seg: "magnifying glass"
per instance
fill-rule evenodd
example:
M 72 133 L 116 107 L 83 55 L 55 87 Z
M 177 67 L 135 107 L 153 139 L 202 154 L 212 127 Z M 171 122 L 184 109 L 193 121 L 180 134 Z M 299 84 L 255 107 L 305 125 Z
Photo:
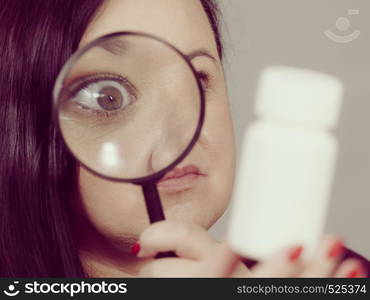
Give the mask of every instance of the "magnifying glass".
M 204 121 L 205 111 L 204 93 L 196 71 L 187 57 L 175 47 L 163 40 L 150 34 L 131 32 L 117 32 L 100 37 L 80 49 L 66 62 L 56 81 L 53 93 L 55 117 L 66 146 L 83 167 L 94 174 L 108 180 L 141 185 L 145 200 L 148 215 L 151 223 L 165 219 L 156 183 L 187 156 L 198 139 Z M 157 257 L 175 256 L 172 252 L 158 253 Z

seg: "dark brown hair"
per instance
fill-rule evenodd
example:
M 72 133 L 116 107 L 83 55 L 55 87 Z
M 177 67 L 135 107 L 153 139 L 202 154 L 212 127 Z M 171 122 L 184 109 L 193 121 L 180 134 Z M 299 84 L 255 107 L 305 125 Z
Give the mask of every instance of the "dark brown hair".
M 213 31 L 215 39 L 218 52 L 220 59 L 224 58 L 223 57 L 223 46 L 221 33 L 220 18 L 221 14 L 219 8 L 219 7 L 216 1 L 205 0 L 201 0 L 201 2 L 205 11 L 207 15 Z
M 86 277 L 78 255 L 77 246 L 73 238 L 72 213 L 73 201 L 78 195 L 76 163 L 65 148 L 52 119 L 51 102 L 53 84 L 60 69 L 69 56 L 76 50 L 88 24 L 101 4 L 103 0 L 1 0 L 0 13 L 0 152 L 0 277 Z M 218 12 L 216 4 L 210 0 L 200 0 L 212 26 L 220 57 L 222 57 L 222 47 L 218 23 Z

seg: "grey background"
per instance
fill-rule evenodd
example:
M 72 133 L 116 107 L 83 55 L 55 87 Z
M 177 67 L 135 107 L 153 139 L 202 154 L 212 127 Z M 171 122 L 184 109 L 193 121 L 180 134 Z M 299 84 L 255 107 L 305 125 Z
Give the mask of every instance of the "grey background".
M 342 236 L 348 247 L 369 258 L 370 254 L 370 203 L 369 198 L 370 176 L 370 104 L 369 100 L 370 90 L 370 0 L 364 0 L 219 0 L 224 16 L 224 36 L 226 52 L 225 66 L 238 146 L 239 147 L 243 130 L 253 119 L 252 107 L 257 79 L 260 71 L 265 65 L 277 64 L 308 68 L 332 74 L 338 77 L 344 82 L 346 91 L 340 122 L 335 133 L 339 141 L 340 151 L 332 194 L 326 232 L 338 234 Z M 356 30 L 360 30 L 361 34 L 356 40 L 348 43 L 337 43 L 329 39 L 323 32 L 328 29 L 338 35 L 347 35 Z M 217 238 L 223 238 L 226 233 L 228 212 L 211 228 L 211 233 Z M 340 17 L 347 17 L 352 25 L 347 31 L 341 31 L 336 28 L 336 20 Z M 348 15 L 348 9 L 359 9 L 360 15 Z

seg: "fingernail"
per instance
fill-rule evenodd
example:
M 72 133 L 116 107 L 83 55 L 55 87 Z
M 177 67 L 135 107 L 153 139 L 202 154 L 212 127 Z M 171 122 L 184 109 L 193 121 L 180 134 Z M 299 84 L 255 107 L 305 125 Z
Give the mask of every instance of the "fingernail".
M 290 253 L 289 256 L 289 261 L 292 262 L 296 262 L 300 256 L 303 250 L 303 246 L 299 246 L 295 247 Z
M 346 277 L 348 278 L 352 278 L 359 277 L 359 276 L 361 272 L 361 271 L 357 269 L 353 269 L 355 270 L 350 271 L 347 275 Z
M 362 269 L 362 267 L 358 267 L 354 269 L 349 272 L 348 272 L 346 277 L 349 278 L 364 277 L 363 267 Z
M 334 259 L 339 257 L 343 252 L 344 248 L 343 242 L 341 240 L 337 240 L 331 247 L 328 253 L 328 258 Z
M 139 244 L 138 242 L 134 244 L 131 248 L 131 253 L 136 256 L 139 252 L 141 247 L 140 246 L 140 242 Z

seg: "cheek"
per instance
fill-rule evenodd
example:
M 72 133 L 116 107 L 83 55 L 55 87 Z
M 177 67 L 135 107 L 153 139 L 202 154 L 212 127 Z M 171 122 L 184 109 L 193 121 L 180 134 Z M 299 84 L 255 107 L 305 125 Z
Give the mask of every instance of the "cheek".
M 100 178 L 81 168 L 79 180 L 80 188 L 83 204 L 87 218 L 92 222 L 96 229 L 105 236 L 110 237 L 129 237 L 133 238 L 137 237 L 142 230 L 148 225 L 148 220 L 141 190 L 139 186 L 132 184 L 111 182 Z
M 212 162 L 217 162 L 218 168 L 217 167 L 218 174 L 224 174 L 224 176 L 233 179 L 233 175 L 235 167 L 235 143 L 233 125 L 230 110 L 230 105 L 223 72 L 218 71 L 212 73 L 210 87 L 206 94 L 206 113 L 204 126 L 202 132 L 202 137 L 200 141 L 208 152 Z
M 205 121 L 200 142 L 208 153 L 211 162 L 217 162 L 217 173 L 224 174 L 227 176 L 232 176 L 235 168 L 235 144 L 233 126 L 227 97 L 223 98 L 214 98 L 207 102 L 207 108 Z
M 233 127 L 227 97 L 223 98 L 214 98 L 207 102 L 207 114 L 202 135 L 200 140 L 200 144 L 207 153 L 208 159 L 210 166 L 210 179 L 212 188 L 211 192 L 214 198 L 214 202 L 212 205 L 218 206 L 217 211 L 223 213 L 230 200 L 235 174 L 235 145 Z
M 221 156 L 224 163 L 233 161 L 235 148 L 234 145 L 234 139 L 232 123 L 229 111 L 229 107 L 225 103 L 221 103 L 210 106 L 209 111 L 209 117 L 208 117 L 210 125 L 206 131 L 209 135 L 210 145 L 213 149 L 215 154 Z

